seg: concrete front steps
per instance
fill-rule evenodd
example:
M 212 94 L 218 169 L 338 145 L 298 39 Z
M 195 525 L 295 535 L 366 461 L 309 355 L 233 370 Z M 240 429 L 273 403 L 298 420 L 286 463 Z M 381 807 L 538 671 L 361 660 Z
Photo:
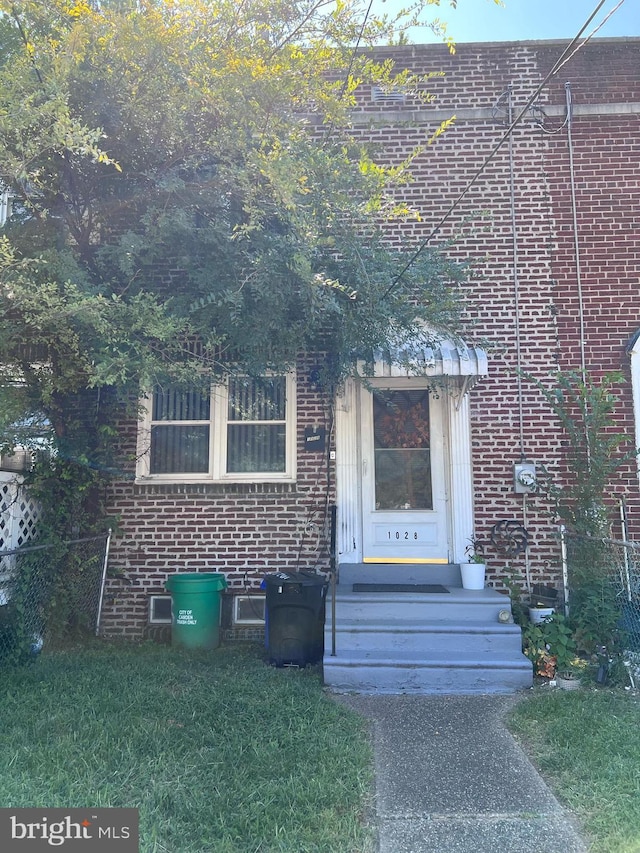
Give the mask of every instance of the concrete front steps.
M 341 567 L 334 605 L 329 594 L 325 631 L 324 681 L 335 692 L 432 694 L 511 693 L 532 685 L 532 664 L 521 652 L 521 631 L 517 625 L 498 622 L 498 612 L 511 609 L 508 597 L 488 588 L 476 591 L 462 589 L 459 566 L 354 564 Z M 449 593 L 389 592 L 353 592 L 353 583 L 437 583 L 445 586 Z M 335 635 L 331 624 L 335 613 Z

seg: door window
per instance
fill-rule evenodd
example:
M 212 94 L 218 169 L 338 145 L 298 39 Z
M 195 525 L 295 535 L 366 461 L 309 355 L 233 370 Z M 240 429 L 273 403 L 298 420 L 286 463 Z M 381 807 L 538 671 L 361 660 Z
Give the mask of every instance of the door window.
M 377 510 L 433 510 L 429 405 L 429 390 L 419 390 L 375 391 L 373 397 L 375 476 L 375 506 Z

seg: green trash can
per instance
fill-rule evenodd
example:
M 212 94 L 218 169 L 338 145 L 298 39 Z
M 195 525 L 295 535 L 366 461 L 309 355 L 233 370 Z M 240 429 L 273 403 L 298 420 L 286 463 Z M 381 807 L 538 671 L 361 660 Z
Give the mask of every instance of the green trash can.
M 216 649 L 220 643 L 220 591 L 227 587 L 226 577 L 220 573 L 197 573 L 177 573 L 168 577 L 165 586 L 172 599 L 172 645 L 188 648 L 201 649 Z

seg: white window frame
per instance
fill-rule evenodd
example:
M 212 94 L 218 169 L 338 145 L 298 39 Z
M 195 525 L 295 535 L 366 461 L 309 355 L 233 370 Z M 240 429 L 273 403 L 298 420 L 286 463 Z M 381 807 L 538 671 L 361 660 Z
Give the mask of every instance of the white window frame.
M 266 599 L 264 595 L 258 595 L 244 594 L 235 596 L 233 599 L 234 604 L 233 609 L 233 621 L 234 625 L 250 625 L 261 626 L 265 624 L 266 618 Z M 261 611 L 265 615 L 261 616 L 252 614 L 250 618 L 240 618 L 240 606 L 241 602 L 247 602 L 251 601 L 255 607 Z
M 158 600 L 167 601 L 171 602 L 171 596 L 163 594 L 150 594 L 148 600 L 148 623 L 151 625 L 169 625 L 172 623 L 172 619 L 171 615 L 165 618 L 157 616 L 155 609 L 155 605 Z
M 136 482 L 160 484 L 189 483 L 230 483 L 295 482 L 296 468 L 297 417 L 296 408 L 296 373 L 285 373 L 286 382 L 285 415 L 286 442 L 285 447 L 285 470 L 281 472 L 226 472 L 227 442 L 228 384 L 213 384 L 211 388 L 209 421 L 203 422 L 209 424 L 209 471 L 204 473 L 151 474 L 150 467 L 151 426 L 152 420 L 152 393 L 146 394 L 141 401 L 141 414 L 138 425 Z M 195 425 L 201 422 L 193 421 Z

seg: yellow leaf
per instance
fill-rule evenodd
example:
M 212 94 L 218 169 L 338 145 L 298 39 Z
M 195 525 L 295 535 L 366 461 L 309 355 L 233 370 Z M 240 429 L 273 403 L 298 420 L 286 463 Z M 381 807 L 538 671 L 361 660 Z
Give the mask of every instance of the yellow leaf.
M 436 139 L 450 127 L 454 124 L 456 119 L 455 113 L 451 118 L 444 120 L 437 129 L 428 140 L 428 144 L 432 144 Z

